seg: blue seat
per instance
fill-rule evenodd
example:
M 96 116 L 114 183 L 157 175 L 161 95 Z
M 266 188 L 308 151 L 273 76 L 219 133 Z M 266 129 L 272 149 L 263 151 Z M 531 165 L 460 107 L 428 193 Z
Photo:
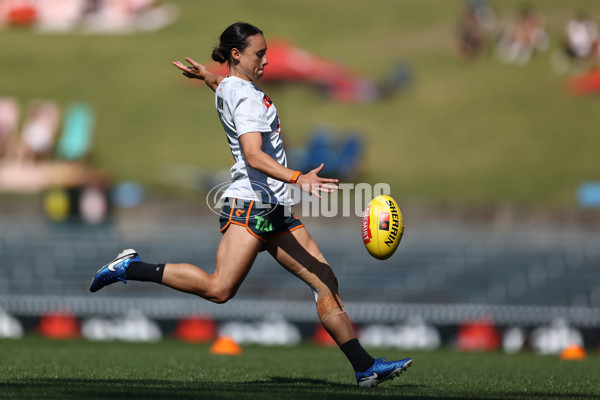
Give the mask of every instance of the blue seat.
M 579 186 L 577 196 L 579 205 L 584 208 L 600 208 L 600 182 L 589 181 L 583 183 Z
M 317 167 L 322 163 L 324 163 L 324 169 L 318 174 L 323 177 L 328 177 L 334 175 L 337 169 L 338 163 L 338 158 L 336 154 L 333 141 L 329 130 L 323 127 L 321 127 L 314 132 L 308 144 L 306 154 L 306 159 L 303 166 L 303 171 L 308 171 Z
M 360 171 L 361 165 L 361 160 L 363 149 L 363 142 L 360 136 L 356 133 L 350 135 L 342 142 L 338 158 L 338 162 L 337 177 L 344 179 L 352 179 L 356 177 Z

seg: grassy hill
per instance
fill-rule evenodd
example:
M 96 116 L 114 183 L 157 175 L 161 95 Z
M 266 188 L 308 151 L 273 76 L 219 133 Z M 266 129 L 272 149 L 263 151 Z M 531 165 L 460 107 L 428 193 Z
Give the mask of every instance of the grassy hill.
M 93 163 L 111 171 L 117 180 L 135 179 L 158 188 L 173 190 L 160 179 L 162 169 L 169 163 L 226 169 L 232 160 L 215 111 L 213 95 L 203 87 L 189 85 L 169 63 L 187 56 L 206 62 L 222 30 L 233 21 L 245 20 L 259 26 L 268 37 L 284 37 L 318 54 L 348 64 L 374 79 L 382 80 L 393 64 L 400 61 L 410 66 L 415 80 L 409 90 L 395 98 L 368 104 L 339 104 L 309 88 L 296 85 L 263 88 L 278 106 L 287 144 L 302 145 L 313 127 L 324 122 L 340 131 L 357 130 L 364 133 L 368 143 L 363 181 L 390 183 L 395 197 L 436 204 L 492 205 L 502 203 L 575 207 L 575 191 L 581 180 L 600 179 L 597 154 L 600 147 L 598 99 L 593 97 L 569 97 L 563 89 L 569 74 L 558 74 L 549 63 L 552 50 L 559 48 L 563 25 L 578 9 L 586 9 L 600 22 L 600 2 L 551 0 L 533 3 L 546 20 L 551 39 L 551 49 L 523 67 L 501 64 L 491 48 L 486 56 L 470 61 L 457 60 L 450 48 L 462 0 L 294 1 L 214 1 L 168 0 L 178 5 L 182 14 L 177 23 L 157 33 L 129 35 L 41 35 L 24 28 L 0 31 L 0 95 L 16 96 L 23 104 L 34 98 L 52 98 L 64 105 L 81 99 L 92 104 L 98 115 Z M 492 2 L 499 21 L 513 20 L 522 2 L 505 0 Z

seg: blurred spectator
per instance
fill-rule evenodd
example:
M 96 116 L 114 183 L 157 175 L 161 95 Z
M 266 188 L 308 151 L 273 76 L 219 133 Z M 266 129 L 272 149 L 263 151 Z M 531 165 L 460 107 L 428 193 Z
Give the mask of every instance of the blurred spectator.
M 157 5 L 155 0 L 0 0 L 0 28 L 4 26 L 25 25 L 33 25 L 40 32 L 70 32 L 82 29 L 84 32 L 103 33 L 131 33 L 139 31 L 152 31 L 160 29 L 173 22 L 178 17 L 178 9 L 172 4 Z
M 533 8 L 526 6 L 521 9 L 516 20 L 503 29 L 500 35 L 497 45 L 498 55 L 503 62 L 524 65 L 528 63 L 533 55 L 538 52 L 547 50 L 549 46 L 549 40 L 543 19 Z
M 0 160 L 10 158 L 13 156 L 17 128 L 19 117 L 19 106 L 16 100 L 12 98 L 0 98 Z
M 600 60 L 600 39 L 597 23 L 590 18 L 585 12 L 579 11 L 566 23 L 564 31 L 563 44 L 563 48 L 554 50 L 551 57 L 551 64 L 555 71 L 559 73 L 567 73 L 572 66 L 577 70 L 586 70 L 597 67 Z M 595 75 L 590 75 L 589 77 L 583 76 L 578 79 L 574 88 L 574 92 L 587 91 L 597 85 Z
M 464 58 L 471 58 L 480 54 L 485 46 L 485 37 L 484 28 L 478 16 L 476 6 L 473 2 L 468 2 L 458 21 L 458 28 L 457 37 L 455 45 L 455 49 L 459 57 Z
M 59 138 L 58 132 L 61 120 L 61 111 L 57 104 L 50 100 L 33 100 L 28 107 L 23 123 L 20 137 L 18 133 L 19 106 L 15 99 L 7 98 L 0 98 L 0 191 L 21 192 L 39 192 L 52 188 L 72 188 L 76 190 L 82 189 L 81 206 L 77 210 L 82 212 L 86 211 L 92 222 L 98 221 L 98 204 L 105 200 L 104 190 L 109 186 L 109 178 L 105 171 L 88 167 L 86 159 L 91 150 L 93 129 L 93 114 L 90 107 L 80 102 L 70 106 L 65 113 L 63 128 Z
M 23 126 L 22 134 L 17 153 L 17 160 L 20 162 L 31 162 L 49 158 L 54 147 L 56 136 L 58 130 L 60 119 L 60 114 L 58 106 L 52 101 L 40 100 L 36 100 L 30 104 Z
M 594 46 L 597 46 L 598 36 L 598 28 L 596 23 L 584 12 L 578 12 L 572 19 L 568 21 L 565 30 L 565 50 L 567 55 L 573 59 L 589 59 L 592 55 Z
M 85 32 L 102 33 L 128 33 L 138 31 L 152 31 L 160 29 L 170 24 L 177 18 L 178 14 L 177 8 L 173 4 L 156 5 L 156 0 L 94 0 L 94 6 L 89 14 L 87 14 L 83 22 L 83 28 Z
M 65 32 L 72 31 L 78 27 L 86 9 L 86 0 L 43 0 L 37 4 L 38 14 L 36 22 L 36 27 L 39 31 L 48 32 Z
M 563 47 L 560 49 L 555 49 L 552 53 L 550 61 L 552 66 L 557 73 L 565 73 L 572 67 L 579 69 L 586 69 L 595 67 L 599 60 L 600 41 L 597 24 L 584 11 L 579 11 L 565 25 L 563 37 Z M 583 86 L 589 86 L 584 83 Z

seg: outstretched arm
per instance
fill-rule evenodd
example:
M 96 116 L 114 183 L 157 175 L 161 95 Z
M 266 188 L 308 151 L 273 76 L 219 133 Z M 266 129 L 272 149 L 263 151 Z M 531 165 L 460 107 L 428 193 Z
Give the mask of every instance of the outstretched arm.
M 209 72 L 205 66 L 196 62 L 189 57 L 184 58 L 192 66 L 187 66 L 179 61 L 172 62 L 173 65 L 182 71 L 184 76 L 191 79 L 198 79 L 203 80 L 208 87 L 215 91 L 217 87 L 224 78 L 223 76 L 215 74 Z

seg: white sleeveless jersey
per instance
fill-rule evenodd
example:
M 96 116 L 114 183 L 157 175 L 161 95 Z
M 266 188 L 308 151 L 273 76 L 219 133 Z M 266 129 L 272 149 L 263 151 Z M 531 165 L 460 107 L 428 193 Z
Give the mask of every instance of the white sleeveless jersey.
M 278 204 L 288 206 L 293 205 L 287 183 L 274 179 L 259 171 L 247 165 L 244 153 L 240 143 L 240 138 L 243 134 L 251 132 L 261 132 L 263 141 L 262 150 L 282 165 L 287 167 L 287 160 L 280 134 L 280 123 L 276 109 L 270 98 L 251 82 L 237 77 L 225 77 L 216 90 L 216 107 L 222 124 L 225 130 L 235 163 L 231 169 L 232 184 L 226 189 L 221 198 L 227 197 L 258 201 L 263 203 Z

